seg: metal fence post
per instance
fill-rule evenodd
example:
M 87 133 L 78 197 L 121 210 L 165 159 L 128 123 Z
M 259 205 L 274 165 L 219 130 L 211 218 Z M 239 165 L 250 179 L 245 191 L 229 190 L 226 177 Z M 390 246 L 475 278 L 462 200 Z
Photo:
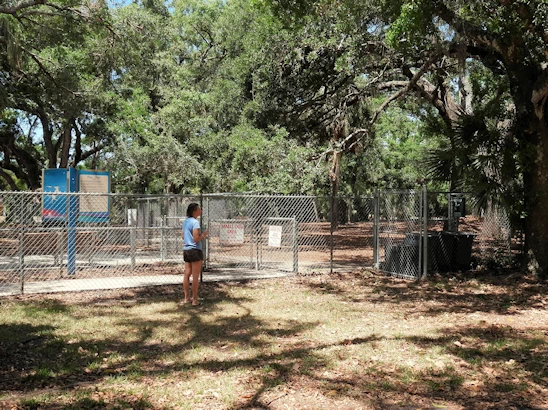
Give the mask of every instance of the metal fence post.
M 131 264 L 131 268 L 132 272 L 135 268 L 136 240 L 136 226 L 131 226 L 130 229 L 130 252 Z
M 68 276 L 76 274 L 77 243 L 77 231 L 78 205 L 77 201 L 79 198 L 73 193 L 68 194 L 67 227 L 68 231 L 67 234 L 67 272 Z
M 160 222 L 161 226 L 160 227 L 160 256 L 162 261 L 164 261 L 166 252 L 165 251 L 165 233 L 166 221 L 166 217 L 164 214 Z
M 375 269 L 379 269 L 380 267 L 379 242 L 380 244 L 379 231 L 380 209 L 380 197 L 379 190 L 377 189 L 374 196 L 374 215 L 373 238 L 373 260 Z
M 418 246 L 417 263 L 418 261 L 417 269 L 416 280 L 419 281 L 422 275 L 422 270 L 424 259 L 424 255 L 423 250 L 425 246 L 426 236 L 424 232 L 422 220 L 423 220 L 424 194 L 424 186 L 423 189 L 418 192 L 412 191 L 418 198 L 419 207 L 417 220 L 418 226 Z
M 259 270 L 259 236 L 258 229 L 259 229 L 256 225 L 256 223 L 254 223 L 253 233 L 254 237 L 254 242 L 255 240 L 256 247 L 255 252 L 256 250 L 255 263 L 255 270 Z
M 334 234 L 335 214 L 334 216 L 335 201 L 336 199 L 332 192 L 330 204 L 330 213 L 331 217 L 330 230 L 330 273 L 333 274 L 334 268 Z
M 253 269 L 253 265 L 257 263 L 253 258 L 254 253 L 253 252 L 253 247 L 257 248 L 257 242 L 255 238 L 255 224 L 253 220 L 248 220 L 244 228 L 247 232 L 248 230 L 247 226 L 249 225 L 249 230 L 250 234 L 249 241 L 249 266 Z
M 150 216 L 150 202 L 149 198 L 147 198 L 146 205 L 144 228 L 144 232 L 146 240 L 146 245 L 150 247 L 150 229 L 152 226 L 152 222 Z
M 204 270 L 207 270 L 209 266 L 210 251 L 209 242 L 209 235 L 208 235 L 205 240 L 205 263 Z M 209 209 L 210 207 L 209 196 L 206 196 L 205 200 L 206 214 L 205 226 L 209 231 L 210 221 Z
M 257 250 L 257 260 L 256 265 L 258 270 L 262 269 L 262 264 L 263 244 L 263 231 L 265 228 L 264 226 L 260 226 L 258 231 L 257 232 L 257 241 L 258 245 Z
M 424 185 L 423 190 L 423 229 L 422 229 L 424 233 L 423 238 L 423 272 L 422 279 L 426 278 L 428 274 L 428 214 L 428 192 L 427 187 L 428 186 Z
M 296 215 L 295 215 L 292 222 L 293 236 L 293 272 L 296 273 L 298 272 L 298 243 L 297 222 Z
M 20 221 L 21 227 L 20 231 L 19 254 L 19 265 L 20 287 L 20 294 L 24 294 L 24 241 L 25 237 L 24 232 L 25 230 L 22 217 L 21 215 Z M 22 208 L 21 211 L 22 213 Z

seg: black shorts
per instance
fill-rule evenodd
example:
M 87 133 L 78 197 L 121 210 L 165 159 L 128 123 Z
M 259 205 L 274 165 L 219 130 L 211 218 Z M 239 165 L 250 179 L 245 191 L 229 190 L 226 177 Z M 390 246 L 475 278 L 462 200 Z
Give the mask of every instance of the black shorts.
M 189 250 L 184 250 L 183 255 L 184 261 L 189 263 L 193 262 L 202 261 L 203 259 L 203 254 L 202 250 L 196 249 L 191 249 Z

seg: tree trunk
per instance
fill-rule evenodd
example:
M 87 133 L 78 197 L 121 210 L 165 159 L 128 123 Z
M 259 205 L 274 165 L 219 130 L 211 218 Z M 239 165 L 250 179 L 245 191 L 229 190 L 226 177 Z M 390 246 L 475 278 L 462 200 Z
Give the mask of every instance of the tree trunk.
M 43 133 L 44 144 L 46 149 L 48 160 L 48 168 L 57 168 L 57 150 L 53 142 L 53 132 L 50 125 L 48 117 L 44 110 L 38 109 L 36 113 L 40 120 L 42 125 Z
M 545 248 L 548 243 L 548 127 L 546 115 L 546 99 L 548 95 L 548 75 L 541 69 L 533 65 L 527 66 L 519 61 L 512 65 L 508 64 L 511 93 L 517 108 L 516 123 L 516 128 L 520 133 L 519 138 L 523 143 L 521 150 L 525 156 L 523 178 L 524 183 L 525 221 L 525 248 L 528 270 L 540 278 L 548 278 L 548 253 Z
M 69 163 L 69 158 L 70 150 L 72 139 L 72 127 L 68 121 L 63 130 L 62 138 L 61 155 L 59 167 L 62 168 L 67 168 Z
M 531 161 L 530 170 L 524 175 L 527 211 L 527 216 L 525 220 L 525 248 L 527 256 L 527 267 L 530 272 L 541 278 L 548 278 L 548 253 L 546 249 L 548 242 L 548 128 L 545 121 L 537 121 L 534 128 L 540 131 L 533 137 L 534 141 L 531 141 L 536 148 L 534 161 Z
M 73 128 L 75 131 L 76 136 L 74 152 L 74 157 L 73 161 L 71 165 L 72 167 L 76 167 L 76 166 L 82 159 L 81 136 L 82 138 L 81 133 L 79 128 L 75 121 L 73 121 L 72 124 Z

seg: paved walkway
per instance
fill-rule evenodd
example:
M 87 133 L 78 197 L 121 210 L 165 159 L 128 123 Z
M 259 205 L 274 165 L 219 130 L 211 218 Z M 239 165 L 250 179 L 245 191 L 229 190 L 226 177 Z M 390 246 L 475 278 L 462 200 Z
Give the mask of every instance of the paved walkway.
M 50 293 L 76 291 L 101 290 L 123 288 L 141 287 L 182 283 L 182 275 L 159 275 L 157 276 L 136 276 L 78 279 L 69 279 L 35 282 L 25 282 L 24 287 L 24 294 Z M 288 272 L 260 271 L 227 270 L 220 272 L 203 272 L 203 282 L 215 282 L 258 279 L 262 279 L 292 276 L 295 274 Z M 14 284 L 0 284 L 0 297 L 12 295 L 17 295 L 21 293 L 20 284 L 15 282 Z

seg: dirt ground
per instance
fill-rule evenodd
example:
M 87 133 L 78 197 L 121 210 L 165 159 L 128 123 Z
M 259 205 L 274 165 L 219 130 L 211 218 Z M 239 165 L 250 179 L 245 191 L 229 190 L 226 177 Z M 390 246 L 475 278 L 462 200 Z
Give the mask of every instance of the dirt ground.
M 548 284 L 517 272 L 503 272 L 499 274 L 455 273 L 448 276 L 434 276 L 423 282 L 413 282 L 391 278 L 365 270 L 341 274 L 308 276 L 234 284 L 203 284 L 205 306 L 194 315 L 222 320 L 228 313 L 229 305 L 222 310 L 215 309 L 218 301 L 225 300 L 240 308 L 245 307 L 250 313 L 192 343 L 218 343 L 213 357 L 207 354 L 197 363 L 208 385 L 223 384 L 231 368 L 242 367 L 250 373 L 237 376 L 238 399 L 227 405 L 214 394 L 203 395 L 188 408 L 203 409 L 281 410 L 286 409 L 391 409 L 395 410 L 442 409 L 524 409 L 548 410 Z M 96 389 L 84 408 L 108 408 L 175 409 L 188 407 L 172 404 L 167 384 L 181 384 L 183 390 L 188 388 L 178 372 L 168 369 L 168 379 L 145 375 L 139 382 L 155 391 L 162 390 L 162 394 L 149 393 L 147 400 L 133 387 L 121 393 L 106 389 L 98 382 L 116 370 L 84 371 L 35 385 L 15 376 L 20 369 L 42 359 L 32 355 L 33 346 L 41 340 L 22 340 L 12 352 L 0 341 L 0 408 L 23 409 L 81 408 L 72 402 L 38 406 L 40 394 L 61 394 L 72 389 Z M 128 310 L 147 304 L 181 299 L 180 287 L 162 286 L 150 288 L 10 297 L 0 301 L 5 306 L 13 304 L 55 306 L 100 306 L 105 312 L 125 306 Z M 317 339 L 291 319 L 297 330 L 291 331 L 278 324 L 258 325 L 258 319 L 267 304 L 276 315 L 298 316 L 299 306 L 308 297 L 326 310 L 317 328 L 323 336 Z M 273 351 L 264 352 L 256 358 L 221 357 L 229 350 L 251 343 L 250 334 L 258 339 L 271 332 L 274 337 L 268 342 Z M 272 296 L 258 304 L 250 304 L 254 294 Z M 315 361 L 328 350 L 330 365 Z M 142 345 L 130 346 L 135 352 L 146 346 L 161 349 L 148 341 Z M 395 352 L 387 346 L 405 341 Z M 113 343 L 111 350 L 121 350 L 120 343 Z

